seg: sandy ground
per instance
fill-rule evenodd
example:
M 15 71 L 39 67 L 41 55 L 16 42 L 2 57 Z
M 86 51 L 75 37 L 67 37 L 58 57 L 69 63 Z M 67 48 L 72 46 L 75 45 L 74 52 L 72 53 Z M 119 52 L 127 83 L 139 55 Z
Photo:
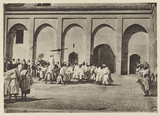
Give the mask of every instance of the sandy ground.
M 34 79 L 33 77 L 34 83 L 31 88 L 31 93 L 27 96 L 27 100 L 21 99 L 20 95 L 18 96 L 18 100 L 15 100 L 14 97 L 10 100 L 9 101 L 8 96 L 4 98 L 4 112 L 11 113 L 16 112 L 14 113 L 23 112 L 67 112 L 67 113 L 71 112 L 75 113 L 94 112 L 152 112 L 156 110 L 157 108 L 157 103 L 156 88 L 155 83 L 153 87 L 152 85 L 152 91 L 151 89 L 152 96 L 146 97 L 143 96 L 143 92 L 140 87 L 140 86 L 136 81 L 136 76 L 134 75 L 130 75 L 120 76 L 112 75 L 113 81 L 114 79 L 114 84 L 112 85 L 103 85 L 93 84 L 89 82 L 85 82 L 82 84 L 75 81 L 69 84 L 50 84 L 49 81 L 46 85 L 44 81 L 38 81 L 38 78 L 34 77 Z

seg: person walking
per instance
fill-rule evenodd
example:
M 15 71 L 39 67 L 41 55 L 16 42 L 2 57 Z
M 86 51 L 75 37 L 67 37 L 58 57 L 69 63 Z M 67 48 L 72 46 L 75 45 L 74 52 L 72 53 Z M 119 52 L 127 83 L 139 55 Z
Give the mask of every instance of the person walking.
M 150 84 L 150 80 L 151 82 L 150 77 L 150 72 L 149 65 L 146 61 L 144 64 L 143 70 L 144 69 L 143 73 L 142 84 L 141 86 L 144 86 L 142 88 L 144 89 L 142 89 L 144 92 L 144 97 L 147 96 L 149 96 Z
M 10 100 L 13 94 L 15 97 L 15 99 L 17 99 L 17 95 L 19 95 L 19 79 L 20 73 L 17 67 L 18 67 L 18 64 L 15 68 L 8 71 L 4 73 L 4 95 L 9 95 L 9 98 Z
M 102 84 L 104 85 L 108 84 L 112 84 L 113 82 L 112 77 L 111 79 L 111 74 L 109 68 L 105 65 L 107 64 L 103 64 L 102 67 L 102 73 L 103 71 L 102 80 Z
M 46 85 L 49 77 L 50 80 L 52 85 L 53 75 L 52 66 L 51 66 L 49 62 L 48 61 L 47 72 L 46 70 L 45 81 Z
M 30 94 L 30 88 L 33 83 L 33 82 L 30 72 L 29 67 L 28 70 L 22 70 L 20 73 L 20 81 L 19 79 L 22 96 L 22 100 L 23 98 L 23 94 L 26 100 L 26 95 L 29 94 Z

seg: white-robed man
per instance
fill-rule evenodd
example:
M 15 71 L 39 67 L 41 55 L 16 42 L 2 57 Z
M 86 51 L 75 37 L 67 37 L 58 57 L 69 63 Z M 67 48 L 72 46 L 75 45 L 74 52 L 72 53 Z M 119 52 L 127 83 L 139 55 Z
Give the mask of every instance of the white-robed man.
M 48 61 L 47 72 L 46 70 L 45 80 L 46 82 L 45 83 L 47 84 L 47 81 L 50 80 L 52 85 L 53 74 L 52 72 L 52 68 L 49 62 Z
M 91 75 L 90 79 L 94 82 L 96 79 L 96 68 L 95 64 L 93 64 L 90 69 L 90 77 Z
M 78 63 L 75 63 L 74 71 L 73 75 L 73 79 L 78 79 L 78 74 L 79 68 Z
M 109 68 L 105 65 L 107 64 L 103 64 L 102 67 L 102 73 L 103 71 L 102 80 L 102 84 L 105 84 L 103 85 L 108 84 L 112 84 L 113 82 L 113 80 L 112 80 Z
M 72 79 L 73 74 L 73 70 L 70 63 L 69 62 L 66 70 L 66 75 L 67 83 L 71 81 L 70 80 Z
M 88 80 L 90 77 L 90 68 L 89 63 L 86 63 L 85 69 L 84 78 Z
M 96 76 L 96 82 L 100 84 L 102 84 L 102 77 L 103 73 L 102 70 L 102 66 L 100 65 L 98 65 L 96 71 L 97 75 Z
M 61 67 L 59 76 L 57 78 L 57 83 L 64 83 L 65 84 L 65 82 L 64 82 L 66 77 L 66 70 L 67 68 L 65 63 L 63 63 Z
M 144 90 L 144 96 L 149 96 L 150 84 L 150 72 L 149 65 L 146 61 L 144 64 L 144 67 L 142 68 L 144 68 L 142 82 L 142 86 L 141 84 L 142 87 L 143 92 Z
M 78 73 L 79 81 L 82 82 L 83 82 L 84 76 L 84 72 L 82 66 L 82 64 L 79 65 Z
M 4 94 L 6 95 L 10 95 L 9 99 L 11 99 L 11 96 L 14 95 L 16 100 L 17 98 L 18 93 L 19 95 L 19 79 L 20 73 L 17 67 L 19 65 L 15 66 L 15 68 L 10 70 L 6 72 L 5 71 L 4 78 Z

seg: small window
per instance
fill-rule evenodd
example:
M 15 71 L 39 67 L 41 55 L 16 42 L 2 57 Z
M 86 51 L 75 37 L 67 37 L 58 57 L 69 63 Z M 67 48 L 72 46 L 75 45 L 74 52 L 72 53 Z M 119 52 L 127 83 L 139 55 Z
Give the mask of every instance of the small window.
M 17 30 L 16 33 L 16 44 L 23 44 L 23 30 Z

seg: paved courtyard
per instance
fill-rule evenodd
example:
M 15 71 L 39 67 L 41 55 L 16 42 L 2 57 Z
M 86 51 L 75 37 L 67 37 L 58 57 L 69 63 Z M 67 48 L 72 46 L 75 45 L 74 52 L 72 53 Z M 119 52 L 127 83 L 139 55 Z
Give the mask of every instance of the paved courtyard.
M 108 86 L 94 84 L 87 82 L 82 83 L 84 84 L 80 84 L 75 81 L 69 84 L 61 85 L 54 84 L 50 84 L 49 81 L 46 85 L 44 81 L 38 81 L 38 78 L 34 77 L 34 79 L 33 77 L 34 83 L 31 88 L 31 92 L 32 93 L 27 96 L 27 100 L 22 100 L 19 94 L 18 99 L 19 100 L 15 100 L 14 97 L 10 100 L 8 100 L 8 96 L 4 98 L 4 102 L 5 112 L 68 112 L 78 113 L 83 112 L 91 112 L 89 113 L 96 112 L 148 112 L 156 110 L 157 106 L 156 85 L 152 86 L 152 94 L 154 95 L 147 97 L 143 97 L 143 92 L 140 87 L 140 85 L 136 83 L 136 76 L 134 75 L 124 76 L 120 76 L 112 75 L 113 81 L 114 79 L 114 84 L 112 85 L 106 85 Z

